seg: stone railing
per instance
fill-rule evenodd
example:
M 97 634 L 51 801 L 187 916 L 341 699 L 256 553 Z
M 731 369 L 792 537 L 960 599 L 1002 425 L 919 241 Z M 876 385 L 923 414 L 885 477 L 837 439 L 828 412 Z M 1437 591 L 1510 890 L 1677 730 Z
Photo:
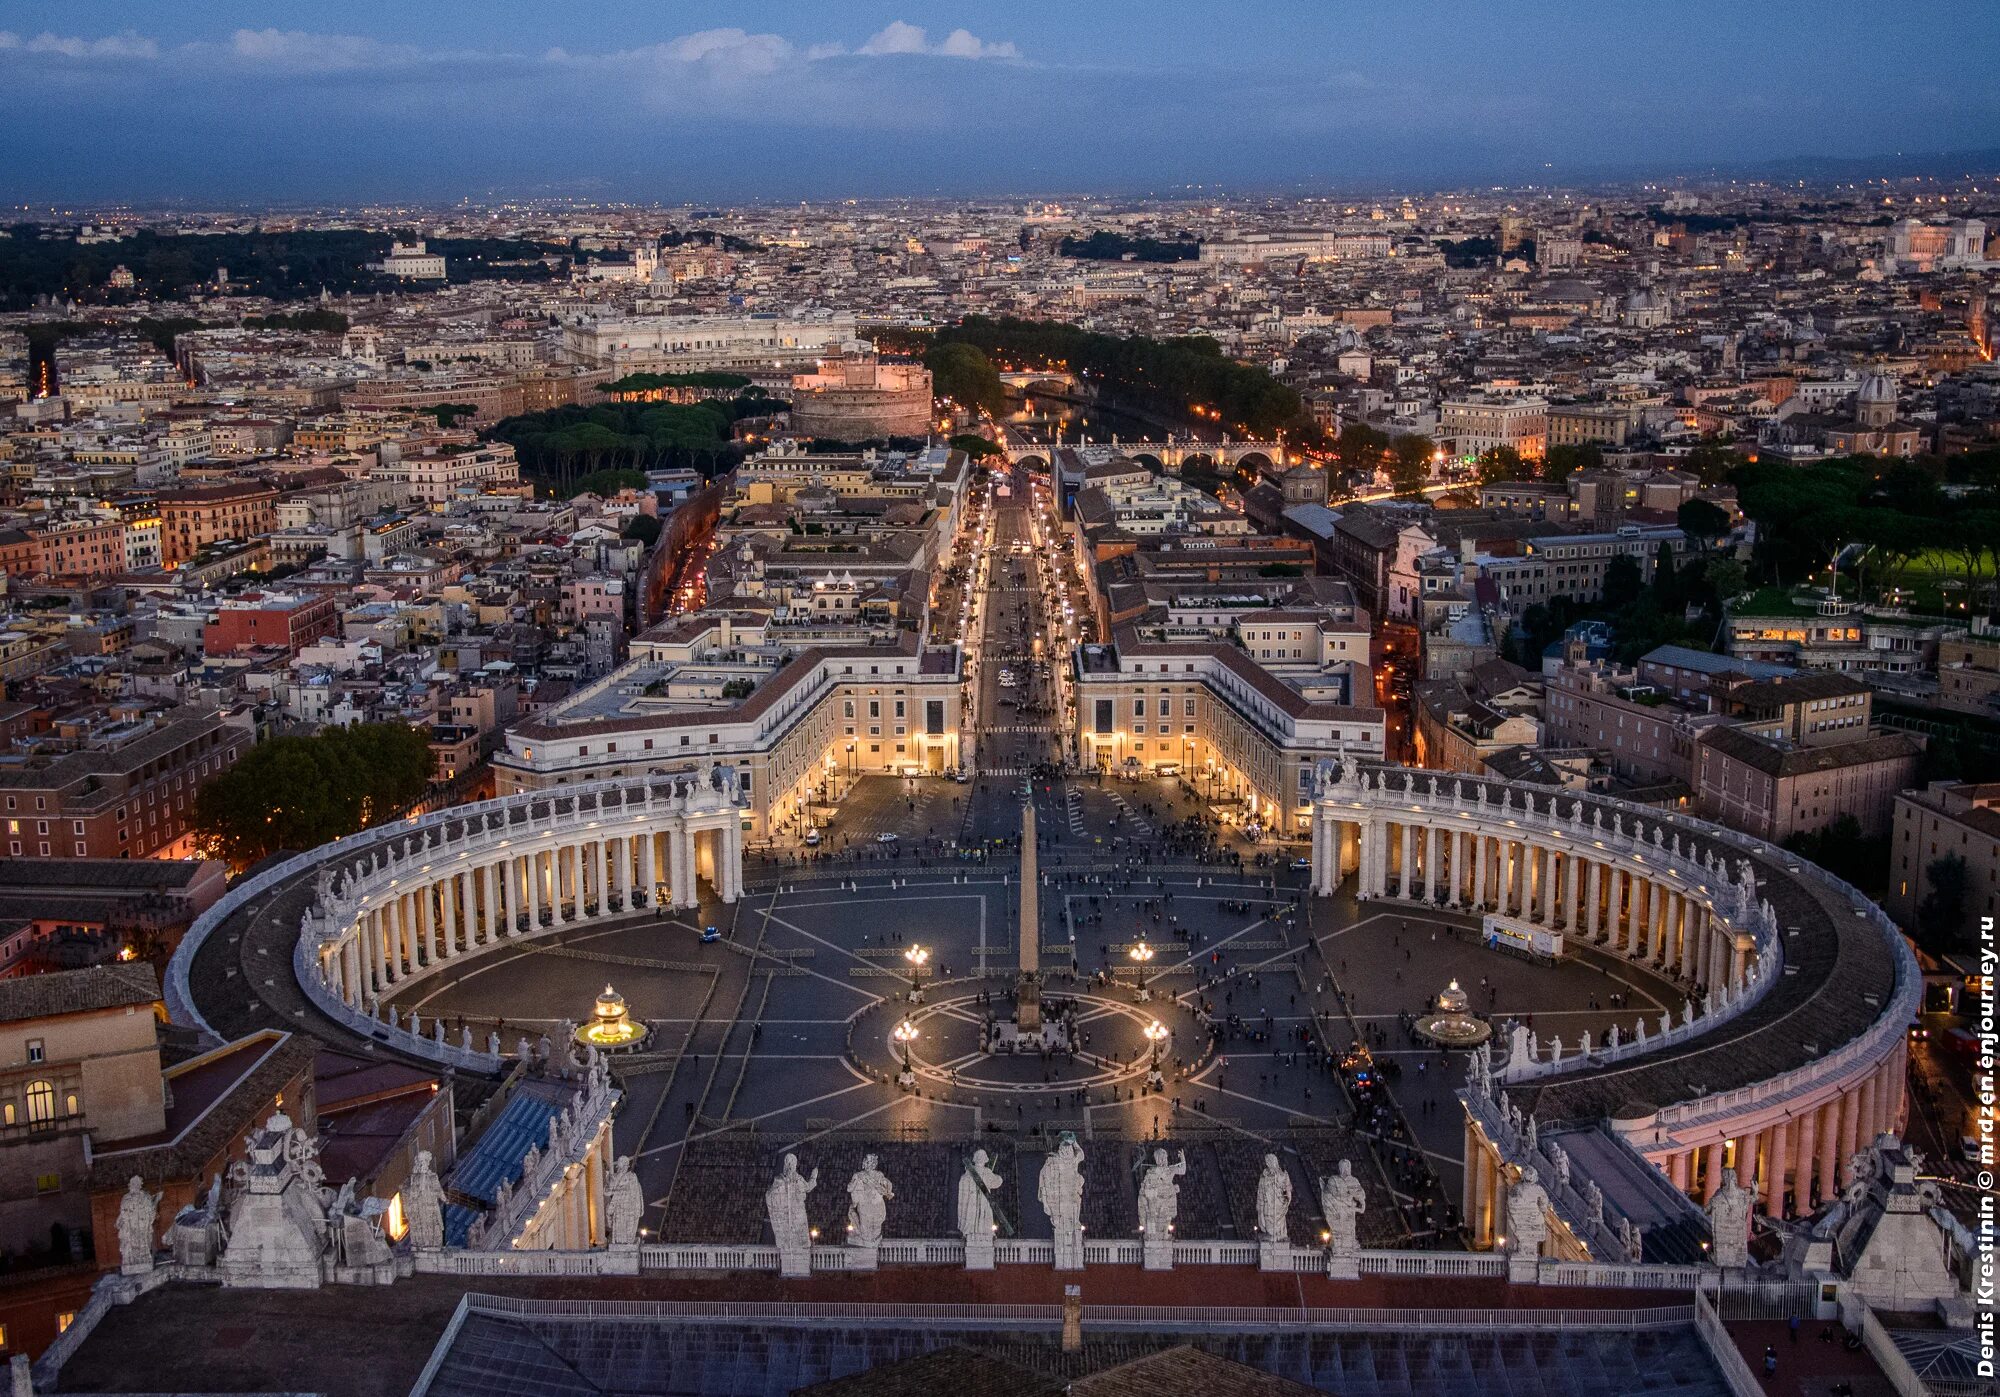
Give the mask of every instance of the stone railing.
M 1842 1077 L 1860 1064 L 1879 1063 L 1894 1043 L 1900 1041 L 1920 1002 L 1922 983 L 1914 955 L 1899 933 L 1889 926 L 1889 933 L 1895 935 L 1896 971 L 1894 986 L 1879 1015 L 1863 1033 L 1826 1056 L 1750 1086 L 1708 1095 L 1661 1109 L 1645 1128 L 1687 1126 L 1741 1112 L 1746 1107 L 1774 1102 L 1815 1090 Z
M 1731 1397 L 1764 1397 L 1766 1390 L 1752 1373 L 1705 1291 L 1696 1289 L 1694 1311 L 1695 1329 L 1730 1389 Z
M 587 1251 L 447 1250 L 421 1254 L 415 1267 L 418 1272 L 472 1276 L 627 1274 L 610 1248 Z M 1538 1269 L 1538 1284 L 1607 1289 L 1690 1290 L 1719 1273 L 1697 1266 L 1544 1261 Z M 1359 1274 L 1399 1278 L 1506 1278 L 1509 1258 L 1500 1252 L 1419 1251 L 1363 1248 L 1359 1253 Z M 771 1244 L 645 1243 L 637 1248 L 641 1272 L 778 1272 L 779 1250 Z M 955 1267 L 965 1264 L 962 1240 L 946 1239 L 884 1239 L 875 1257 L 879 1265 Z M 1174 1241 L 1173 1265 L 1257 1267 L 1261 1261 L 1259 1243 L 1227 1239 Z M 995 1243 L 995 1262 L 1005 1265 L 1053 1266 L 1054 1246 L 1048 1239 L 998 1238 Z M 1141 1265 L 1143 1248 L 1137 1238 L 1085 1240 L 1085 1267 Z M 1325 1274 L 1326 1248 L 1293 1244 L 1279 1248 L 1273 1271 Z M 858 1270 L 863 1253 L 838 1244 L 814 1244 L 811 1267 L 816 1273 Z
M 1691 1017 L 1685 1015 L 1663 1032 L 1646 1030 L 1644 1016 L 1635 1019 L 1635 1031 L 1616 1040 L 1592 1043 L 1586 1053 L 1581 1044 L 1560 1046 L 1552 1040 L 1545 1048 L 1534 1038 L 1522 1050 L 1512 1044 L 1504 1062 L 1495 1070 L 1504 1082 L 1513 1083 L 1549 1077 L 1584 1067 L 1595 1069 L 1687 1042 L 1711 1032 L 1759 1003 L 1782 973 L 1777 955 L 1761 957 L 1741 992 L 1725 989 L 1716 995 L 1712 1007 Z

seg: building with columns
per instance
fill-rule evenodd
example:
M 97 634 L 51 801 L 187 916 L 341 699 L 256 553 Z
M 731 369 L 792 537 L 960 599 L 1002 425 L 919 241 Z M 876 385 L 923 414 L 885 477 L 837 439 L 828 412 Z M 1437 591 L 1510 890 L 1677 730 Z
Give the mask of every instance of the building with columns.
M 1313 785 L 1312 858 L 1316 891 L 1325 896 L 1351 876 L 1361 899 L 1400 898 L 1499 918 L 1646 968 L 1683 989 L 1684 1005 L 1598 1045 L 1542 1045 L 1524 1028 L 1496 1053 L 1492 1077 L 1518 1119 L 1587 1124 L 1601 1171 L 1663 1176 L 1678 1192 L 1706 1203 L 1732 1168 L 1771 1215 L 1803 1215 L 1846 1185 L 1849 1158 L 1878 1133 L 1899 1131 L 1905 1114 L 1905 1027 L 1920 1000 L 1921 978 L 1912 952 L 1887 916 L 1854 888 L 1786 850 L 1708 823 L 1604 798 L 1361 762 L 1323 763 Z M 1476 1245 L 1493 1245 L 1510 1167 L 1490 1114 L 1468 1108 L 1465 1210 Z
M 599 780 L 661 775 L 687 777 L 720 763 L 733 772 L 746 836 L 759 840 L 804 827 L 807 805 L 817 793 L 865 774 L 944 774 L 971 757 L 960 752 L 960 661 L 956 650 L 927 649 L 913 634 L 901 633 L 890 643 L 792 648 L 768 614 L 710 612 L 648 633 L 632 642 L 633 662 L 510 730 L 494 762 L 499 793 L 551 790 Z
M 1213 802 L 1240 803 L 1244 821 L 1295 836 L 1309 824 L 1311 779 L 1316 762 L 1341 747 L 1378 755 L 1384 748 L 1384 711 L 1373 705 L 1373 684 L 1364 646 L 1354 645 L 1358 658 L 1346 659 L 1353 623 L 1311 611 L 1241 612 L 1228 638 L 1210 638 L 1205 629 L 1178 628 L 1181 638 L 1147 640 L 1136 627 L 1120 627 L 1114 644 L 1077 650 L 1077 747 L 1083 764 L 1111 774 L 1177 771 Z
M 372 1031 L 381 1006 L 404 987 L 466 954 L 650 907 L 681 909 L 698 906 L 698 879 L 725 903 L 735 902 L 742 889 L 743 830 L 734 769 L 713 763 L 701 777 L 634 778 L 456 808 L 414 833 L 368 844 L 366 854 L 350 858 L 329 845 L 315 875 L 316 899 L 303 918 L 296 967 L 310 997 L 335 1019 Z M 411 1030 L 405 1049 L 474 1067 L 497 1063 L 497 1044 L 447 1043 L 436 1027 L 430 1044 Z

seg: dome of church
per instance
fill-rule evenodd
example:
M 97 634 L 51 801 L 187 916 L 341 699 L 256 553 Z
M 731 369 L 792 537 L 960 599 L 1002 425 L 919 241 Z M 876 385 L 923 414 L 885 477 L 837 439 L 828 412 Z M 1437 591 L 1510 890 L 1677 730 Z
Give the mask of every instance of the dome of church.
M 1898 396 L 1896 381 L 1885 373 L 1873 372 L 1863 378 L 1857 393 L 1857 404 L 1895 404 Z

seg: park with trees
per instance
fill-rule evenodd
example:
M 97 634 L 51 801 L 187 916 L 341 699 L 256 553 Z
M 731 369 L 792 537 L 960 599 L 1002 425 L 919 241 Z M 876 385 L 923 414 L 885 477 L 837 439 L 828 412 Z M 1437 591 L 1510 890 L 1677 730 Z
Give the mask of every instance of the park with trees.
M 736 422 L 769 416 L 787 409 L 783 401 L 747 391 L 733 398 L 713 398 L 685 404 L 647 401 L 565 406 L 503 419 L 482 435 L 512 445 L 524 475 L 549 492 L 565 497 L 580 493 L 588 479 L 608 469 L 639 473 L 638 485 L 643 488 L 645 469 L 691 468 L 710 478 L 736 465 L 747 451 L 732 438 Z

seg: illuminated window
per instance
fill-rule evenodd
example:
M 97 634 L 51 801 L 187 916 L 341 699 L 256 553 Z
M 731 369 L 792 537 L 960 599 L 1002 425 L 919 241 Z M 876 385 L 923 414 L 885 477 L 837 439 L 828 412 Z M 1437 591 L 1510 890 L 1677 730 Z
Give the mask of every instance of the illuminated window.
M 26 1102 L 26 1117 L 29 1124 L 36 1124 L 53 1120 L 55 1115 L 55 1093 L 52 1083 L 45 1080 L 29 1082 L 25 1092 Z

